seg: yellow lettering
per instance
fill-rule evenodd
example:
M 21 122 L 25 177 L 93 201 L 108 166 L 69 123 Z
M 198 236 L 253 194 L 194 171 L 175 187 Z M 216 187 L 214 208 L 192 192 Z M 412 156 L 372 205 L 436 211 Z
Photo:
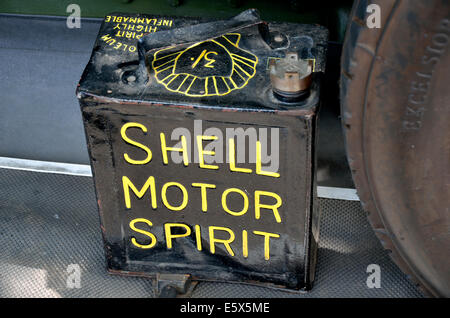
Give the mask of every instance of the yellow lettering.
M 230 138 L 229 141 L 229 161 L 230 169 L 231 171 L 247 173 L 252 173 L 252 170 L 247 168 L 240 168 L 236 167 L 235 156 L 235 145 L 234 138 Z
M 206 53 L 204 57 L 204 59 L 208 61 L 209 62 L 205 64 L 204 67 L 213 68 L 214 68 L 214 65 L 212 65 L 216 60 L 213 59 L 207 56 L 210 54 L 218 55 L 218 53 L 213 51 Z
M 264 236 L 264 250 L 265 260 L 269 260 L 270 258 L 270 238 L 279 238 L 280 236 L 280 235 L 272 233 L 265 232 L 259 231 L 253 231 L 254 234 Z
M 235 255 L 233 251 L 230 246 L 230 243 L 234 241 L 235 237 L 235 236 L 234 232 L 230 229 L 225 227 L 211 226 L 209 228 L 210 249 L 212 254 L 216 253 L 215 252 L 215 243 L 221 243 L 223 244 L 230 255 L 233 256 Z M 229 233 L 230 237 L 229 239 L 219 239 L 215 238 L 214 233 L 215 230 L 219 230 L 224 231 Z
M 200 61 L 203 57 L 207 51 L 206 49 L 204 50 L 203 50 L 199 56 L 195 61 L 192 66 L 192 68 L 195 68 L 196 66 Z
M 211 169 L 219 169 L 218 165 L 213 165 L 205 164 L 204 159 L 204 155 L 215 155 L 215 151 L 207 151 L 203 149 L 202 141 L 205 140 L 215 140 L 219 138 L 216 136 L 208 136 L 198 135 L 197 138 L 198 149 L 199 157 L 199 164 L 200 168 Z
M 153 209 L 157 208 L 156 196 L 155 185 L 155 180 L 153 176 L 150 176 L 145 183 L 141 190 L 138 190 L 126 175 L 122 177 L 124 195 L 126 208 L 130 209 L 131 207 L 130 193 L 129 189 L 131 189 L 136 196 L 140 199 L 142 198 L 149 187 L 150 187 L 151 199 L 151 204 Z
M 171 147 L 167 147 L 166 145 L 166 141 L 164 133 L 160 133 L 161 147 L 162 154 L 163 158 L 163 163 L 167 165 L 168 163 L 168 156 L 167 152 L 169 151 L 173 151 L 182 152 L 183 154 L 183 160 L 184 166 L 188 166 L 189 161 L 186 137 L 183 134 L 181 137 L 182 148 Z
M 260 175 L 270 176 L 272 177 L 276 177 L 276 178 L 280 177 L 280 174 L 275 172 L 263 171 L 262 170 L 261 150 L 261 143 L 262 142 L 258 141 L 256 143 L 256 173 Z
M 248 256 L 248 234 L 246 230 L 243 230 L 242 235 L 242 241 L 243 255 L 246 259 Z
M 281 223 L 281 218 L 278 209 L 282 204 L 282 200 L 280 196 L 278 194 L 271 192 L 255 190 L 255 217 L 256 219 L 260 219 L 260 210 L 263 208 L 272 210 L 273 212 L 277 223 Z M 272 197 L 276 199 L 276 203 L 272 205 L 265 204 L 261 204 L 260 201 L 260 197 L 263 195 Z
M 151 161 L 152 157 L 152 153 L 150 149 L 144 145 L 135 141 L 130 139 L 126 134 L 127 129 L 130 128 L 139 128 L 145 133 L 147 132 L 147 128 L 143 125 L 138 123 L 129 122 L 129 123 L 124 124 L 121 129 L 121 136 L 122 138 L 125 142 L 130 144 L 143 150 L 147 153 L 147 157 L 143 160 L 135 160 L 130 158 L 128 154 L 124 153 L 124 157 L 127 162 L 131 164 L 139 165 L 141 164 L 145 164 Z
M 188 195 L 187 191 L 185 187 L 179 183 L 175 182 L 168 182 L 163 185 L 161 192 L 161 197 L 164 204 L 167 208 L 174 211 L 178 211 L 182 210 L 187 206 L 188 202 Z M 182 202 L 178 207 L 170 205 L 168 202 L 166 195 L 167 189 L 172 186 L 178 187 L 182 192 L 183 196 L 183 198 Z
M 144 245 L 137 242 L 136 238 L 132 237 L 131 240 L 132 244 L 139 248 L 148 249 L 154 247 L 157 241 L 156 237 L 150 232 L 136 228 L 134 224 L 139 222 L 146 223 L 150 228 L 152 225 L 151 221 L 143 218 L 138 218 L 133 220 L 129 223 L 130 228 L 136 232 L 140 233 L 149 237 L 150 237 L 151 241 L 149 244 Z
M 198 251 L 202 251 L 201 234 L 200 227 L 199 225 L 195 225 L 195 229 L 196 243 Z
M 107 42 L 107 41 L 112 39 L 109 34 L 107 35 L 105 35 L 100 38 L 106 42 Z
M 222 206 L 225 211 L 230 214 L 236 216 L 240 216 L 246 213 L 248 209 L 249 204 L 247 195 L 241 190 L 236 188 L 229 188 L 224 191 L 222 195 Z M 236 212 L 229 209 L 227 205 L 227 197 L 230 192 L 234 192 L 238 193 L 243 197 L 244 201 L 244 205 L 241 211 Z
M 202 209 L 203 213 L 207 211 L 207 197 L 206 190 L 207 188 L 214 189 L 216 188 L 216 185 L 212 184 L 200 183 L 192 183 L 192 186 L 195 187 L 200 187 L 201 191 Z
M 165 231 L 165 233 L 167 248 L 170 249 L 172 248 L 172 239 L 175 238 L 186 237 L 190 235 L 191 234 L 191 230 L 189 226 L 185 224 L 179 223 L 167 223 L 164 225 Z M 172 230 L 171 232 L 172 227 L 176 227 L 185 228 L 186 232 L 183 234 L 172 234 Z

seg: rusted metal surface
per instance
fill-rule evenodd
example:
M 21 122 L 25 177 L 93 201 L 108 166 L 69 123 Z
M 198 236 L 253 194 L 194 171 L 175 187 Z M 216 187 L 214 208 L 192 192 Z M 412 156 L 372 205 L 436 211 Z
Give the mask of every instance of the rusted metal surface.
M 164 298 L 171 298 L 179 296 L 184 297 L 189 297 L 194 289 L 197 283 L 192 281 L 190 275 L 170 274 L 157 274 L 156 277 L 155 290 L 154 292 L 157 297 Z
M 169 17 L 163 18 L 144 15 L 113 14 L 107 17 L 101 28 L 91 59 L 83 75 L 77 91 L 82 111 L 96 188 L 108 267 L 110 273 L 154 277 L 161 275 L 187 275 L 194 280 L 213 280 L 258 283 L 297 291 L 312 288 L 318 236 L 318 213 L 315 188 L 315 160 L 316 122 L 321 74 L 324 70 L 327 32 L 322 27 L 291 24 L 267 24 L 259 19 L 257 12 L 250 10 L 230 20 L 198 24 L 198 20 Z M 273 96 L 268 71 L 270 59 L 285 57 L 287 51 L 296 51 L 302 59 L 314 59 L 316 67 L 308 97 L 294 104 L 280 101 Z M 268 131 L 268 138 L 267 150 L 275 147 L 279 156 L 278 168 L 266 170 L 250 159 L 231 165 L 230 149 L 244 143 L 247 156 L 258 151 L 257 141 L 264 137 L 262 131 Z M 131 32 L 129 39 L 118 36 L 116 26 L 137 30 L 137 26 L 155 23 L 161 23 L 161 29 L 141 37 L 138 45 Z M 215 151 L 223 150 L 226 158 L 221 162 L 202 162 L 201 158 L 213 155 L 207 151 L 198 153 L 198 145 L 204 143 L 204 151 L 214 136 L 222 143 Z M 254 129 L 257 139 L 225 138 L 229 129 L 249 132 Z M 182 137 L 172 138 L 177 129 L 182 129 L 189 145 L 184 146 Z M 183 154 L 176 163 L 170 153 Z M 188 159 L 184 159 L 185 149 L 193 150 Z M 131 21 L 137 21 L 134 27 L 126 26 Z
M 359 1 L 355 4 L 343 51 L 341 85 L 342 115 L 346 135 L 348 156 L 357 189 L 375 231 L 392 255 L 397 264 L 429 293 L 435 296 L 450 297 L 450 185 L 450 95 L 448 90 L 450 59 L 449 49 L 450 35 L 450 5 L 448 1 L 376 1 L 381 9 L 381 29 L 370 29 L 365 26 L 366 1 Z

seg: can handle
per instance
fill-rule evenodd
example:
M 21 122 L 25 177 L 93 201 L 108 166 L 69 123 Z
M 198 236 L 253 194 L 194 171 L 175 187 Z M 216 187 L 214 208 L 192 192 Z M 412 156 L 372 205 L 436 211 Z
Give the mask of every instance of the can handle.
M 228 20 L 221 20 L 212 22 L 202 23 L 190 26 L 148 34 L 139 39 L 138 43 L 139 65 L 137 72 L 139 76 L 147 76 L 146 61 L 149 52 L 156 49 L 161 49 L 167 47 L 179 46 L 215 38 L 225 34 L 235 32 L 241 29 L 256 25 L 257 24 L 261 35 L 265 41 L 269 38 L 268 24 L 260 19 L 259 12 L 255 9 L 249 9 Z

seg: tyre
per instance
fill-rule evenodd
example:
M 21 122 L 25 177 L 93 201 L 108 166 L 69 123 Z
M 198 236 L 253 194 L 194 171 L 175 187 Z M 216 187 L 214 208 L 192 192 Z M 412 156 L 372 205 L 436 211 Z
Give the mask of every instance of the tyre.
M 429 295 L 441 297 L 450 297 L 450 91 L 450 1 L 438 0 L 428 0 L 400 1 L 369 1 L 378 5 L 380 10 L 380 28 L 369 28 L 366 19 L 372 15 L 367 12 L 368 1 L 355 1 L 350 18 L 342 51 L 340 90 L 342 122 L 346 141 L 347 156 L 359 197 L 375 232 L 400 268 Z

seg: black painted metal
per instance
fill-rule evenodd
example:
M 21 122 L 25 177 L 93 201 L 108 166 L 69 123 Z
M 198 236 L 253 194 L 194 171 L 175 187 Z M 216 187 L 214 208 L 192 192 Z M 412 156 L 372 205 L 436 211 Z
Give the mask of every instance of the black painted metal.
M 80 102 L 94 175 L 109 272 L 153 277 L 157 274 L 186 274 L 201 280 L 241 281 L 295 289 L 310 289 L 313 280 L 319 215 L 316 205 L 315 172 L 316 113 L 319 102 L 320 79 L 325 65 L 327 30 L 318 26 L 283 23 L 268 24 L 259 20 L 257 12 L 250 10 L 227 22 L 218 21 L 200 25 L 198 20 L 170 17 L 166 18 L 141 15 L 113 14 L 107 17 L 101 28 L 90 61 L 85 70 L 77 91 Z M 228 162 L 228 149 L 227 129 L 245 129 L 254 128 L 262 141 L 261 131 L 278 132 L 279 140 L 268 142 L 268 150 L 275 142 L 279 148 L 279 177 L 256 173 L 256 163 L 240 163 L 238 168 L 251 169 L 252 173 L 232 171 Z M 267 69 L 269 59 L 283 57 L 287 51 L 295 51 L 303 59 L 314 59 L 315 71 L 309 97 L 294 105 L 278 101 L 272 94 Z M 222 163 L 206 163 L 218 168 L 206 169 L 192 160 L 187 164 L 173 162 L 169 150 L 168 163 L 164 163 L 160 133 L 164 134 L 168 147 L 182 147 L 178 140 L 171 140 L 171 133 L 178 128 L 185 129 L 191 154 L 198 151 L 195 135 L 217 135 L 226 160 Z M 281 203 L 276 212 L 268 207 L 256 211 L 257 191 L 277 194 Z M 214 184 L 215 188 L 207 189 L 207 207 L 206 212 L 200 188 L 192 183 Z M 261 204 L 273 205 L 278 202 L 275 195 L 261 195 Z M 157 27 L 156 32 L 140 36 L 137 26 Z M 248 198 L 248 208 L 245 213 L 238 213 L 243 207 L 244 197 Z M 206 26 L 201 38 L 191 32 L 202 29 L 202 25 Z M 230 243 L 211 242 L 211 236 Z M 122 34 L 118 28 L 135 29 Z M 249 139 L 247 150 L 256 149 Z M 229 196 L 224 195 L 229 188 L 236 189 Z M 232 213 L 225 211 L 223 197 Z M 127 190 L 130 194 L 130 202 L 125 201 Z M 267 240 L 270 248 L 269 260 L 267 256 Z M 280 235 L 271 237 L 260 232 Z M 130 158 L 141 164 L 130 164 Z M 183 206 L 179 211 L 170 207 Z M 170 57 L 177 57 L 177 65 Z M 183 82 L 191 81 L 188 88 Z M 126 128 L 128 123 L 137 123 Z M 180 188 L 186 189 L 184 196 Z

